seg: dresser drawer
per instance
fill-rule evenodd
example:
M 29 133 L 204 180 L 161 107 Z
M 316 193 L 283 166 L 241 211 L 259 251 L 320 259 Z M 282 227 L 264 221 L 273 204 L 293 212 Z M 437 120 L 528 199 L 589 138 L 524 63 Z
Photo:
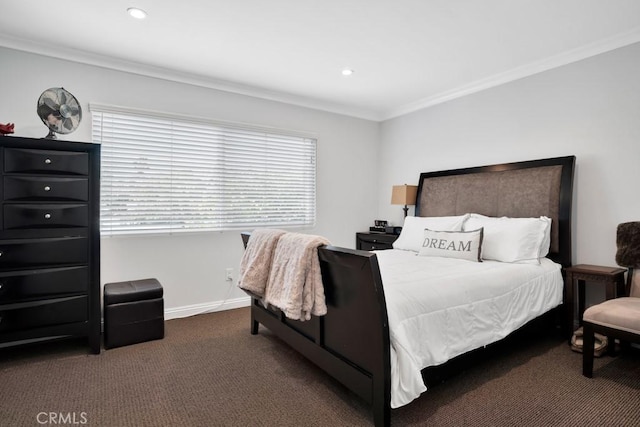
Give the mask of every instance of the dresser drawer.
M 19 270 L 8 272 L 0 272 L 0 304 L 23 299 L 30 299 L 46 297 L 63 294 L 79 294 L 88 292 L 88 284 L 90 280 L 88 265 L 80 267 L 71 267 Z
M 362 250 L 370 251 L 375 250 L 384 250 L 393 248 L 392 243 L 399 237 L 396 235 L 387 234 L 365 233 L 356 233 L 356 245 L 357 249 Z
M 4 173 L 34 173 L 67 174 L 88 175 L 89 171 L 89 158 L 88 153 L 82 152 L 59 151 L 15 148 L 5 148 L 4 153 Z
M 0 241 L 0 269 L 17 268 L 24 268 L 42 265 L 61 264 L 84 264 L 88 263 L 88 256 L 89 250 L 88 239 L 83 237 L 63 237 L 61 238 L 25 239 L 6 240 Z
M 89 223 L 88 205 L 82 204 L 4 204 L 4 230 L 16 229 L 37 228 L 74 227 L 87 227 Z
M 6 304 L 0 305 L 0 333 L 37 327 L 45 325 L 52 325 L 86 321 L 88 317 L 87 296 L 74 296 L 69 297 L 10 304 Z
M 29 177 L 7 176 L 4 179 L 4 200 L 8 201 L 17 200 L 25 200 L 44 201 L 49 200 L 72 201 L 88 201 L 89 191 L 88 182 L 88 178 L 65 178 L 43 177 Z
M 392 249 L 393 248 L 392 244 L 388 243 L 380 242 L 361 242 L 359 249 L 367 251 L 382 250 Z

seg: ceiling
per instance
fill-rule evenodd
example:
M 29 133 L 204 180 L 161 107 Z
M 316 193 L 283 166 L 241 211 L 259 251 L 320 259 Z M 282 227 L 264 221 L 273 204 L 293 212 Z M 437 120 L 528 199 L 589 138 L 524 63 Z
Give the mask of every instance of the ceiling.
M 268 0 L 60 0 L 44 3 L 40 0 L 3 1 L 0 17 L 0 46 L 137 73 L 316 108 L 373 120 L 383 120 L 640 41 L 640 0 L 626 0 Z M 132 5 L 146 10 L 148 17 L 141 21 L 131 18 L 125 11 Z M 347 78 L 340 73 L 345 68 L 352 68 L 355 73 Z

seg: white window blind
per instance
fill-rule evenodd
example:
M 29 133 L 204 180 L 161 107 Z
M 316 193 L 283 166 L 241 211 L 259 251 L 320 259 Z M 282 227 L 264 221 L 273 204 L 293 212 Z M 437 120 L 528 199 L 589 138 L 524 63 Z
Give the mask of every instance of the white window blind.
M 195 121 L 152 113 L 145 113 L 91 104 L 93 142 L 101 144 L 101 234 L 106 235 L 153 233 L 169 233 L 200 230 L 213 231 L 267 227 L 290 227 L 313 226 L 315 222 L 316 140 L 308 137 L 231 125 Z

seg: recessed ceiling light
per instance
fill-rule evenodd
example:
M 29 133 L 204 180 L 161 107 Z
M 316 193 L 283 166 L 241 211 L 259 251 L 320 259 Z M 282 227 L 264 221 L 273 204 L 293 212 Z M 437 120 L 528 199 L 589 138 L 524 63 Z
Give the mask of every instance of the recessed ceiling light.
M 130 15 L 131 16 L 137 19 L 145 19 L 147 15 L 147 13 L 143 10 L 138 8 L 132 7 L 131 7 L 127 9 L 127 11 Z
M 343 69 L 342 71 L 342 75 L 347 76 L 349 76 L 353 74 L 354 72 L 354 70 L 350 69 Z

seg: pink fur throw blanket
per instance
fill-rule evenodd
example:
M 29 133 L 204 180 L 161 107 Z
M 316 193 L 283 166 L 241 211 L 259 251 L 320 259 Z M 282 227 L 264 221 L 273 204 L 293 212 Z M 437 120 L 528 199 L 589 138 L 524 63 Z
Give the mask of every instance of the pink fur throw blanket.
M 260 299 L 264 298 L 266 288 L 274 252 L 279 239 L 285 232 L 284 230 L 272 229 L 256 229 L 252 233 L 249 239 L 240 264 L 238 286 L 252 296 Z
M 317 250 L 319 246 L 330 244 L 328 240 L 320 236 L 302 234 L 298 233 L 286 233 L 280 237 L 277 243 L 265 292 L 264 305 L 270 304 L 282 310 L 286 317 L 296 320 L 309 320 L 312 315 L 320 316 L 326 314 L 327 310 Z

